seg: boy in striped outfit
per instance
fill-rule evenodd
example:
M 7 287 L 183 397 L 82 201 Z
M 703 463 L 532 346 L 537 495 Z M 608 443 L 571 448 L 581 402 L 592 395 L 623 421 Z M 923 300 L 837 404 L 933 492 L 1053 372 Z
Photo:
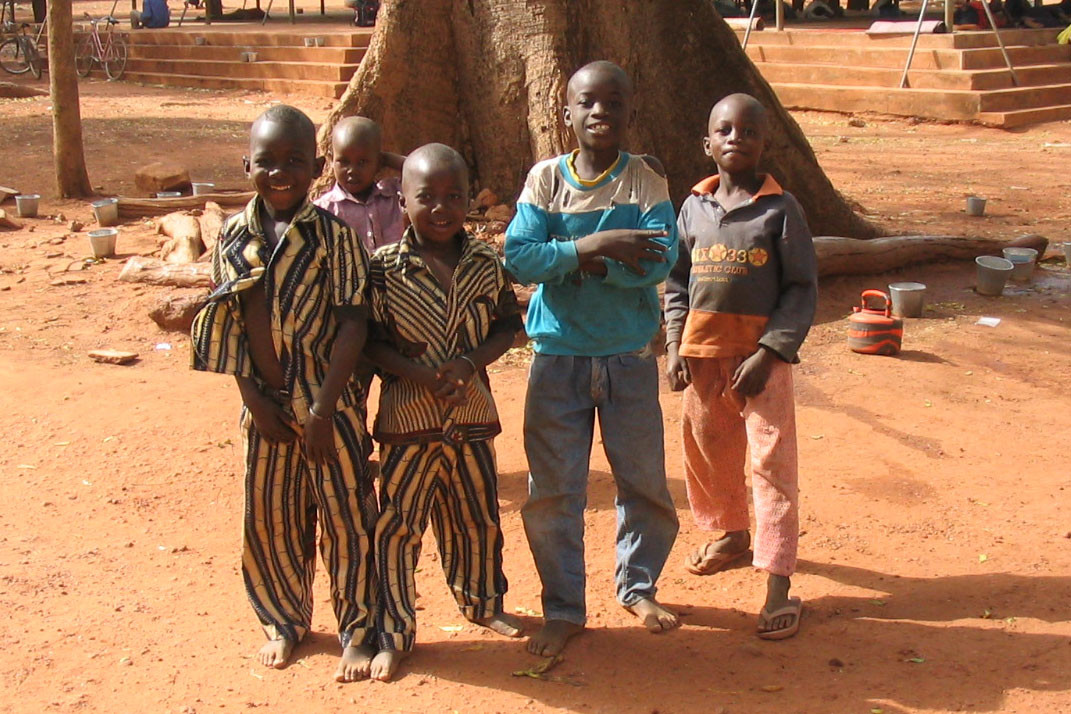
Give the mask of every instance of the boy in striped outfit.
M 335 678 L 344 682 L 367 677 L 374 652 L 376 585 L 370 537 L 375 521 L 375 494 L 363 471 L 370 442 L 365 430 L 365 396 L 352 376 L 367 337 L 366 259 L 355 234 L 338 219 L 307 201 L 310 181 L 322 171 L 324 158 L 316 156 L 315 127 L 307 116 L 293 107 L 278 105 L 264 112 L 253 124 L 246 168 L 257 194 L 242 212 L 228 219 L 212 252 L 212 277 L 216 287 L 192 324 L 193 369 L 235 375 L 242 398 L 242 430 L 246 455 L 243 572 L 247 594 L 269 640 L 256 657 L 264 666 L 285 668 L 296 645 L 310 629 L 316 554 L 316 527 L 321 526 L 320 551 L 331 582 L 331 597 L 343 653 Z
M 539 163 L 531 169 L 506 236 L 507 269 L 522 282 L 540 284 L 529 306 L 526 328 L 535 345 L 525 409 L 524 439 L 529 466 L 529 497 L 521 515 L 543 586 L 544 627 L 527 644 L 531 654 L 554 656 L 585 626 L 584 512 L 594 421 L 598 416 L 604 446 L 616 484 L 618 521 L 616 582 L 618 601 L 655 633 L 677 627 L 678 616 L 655 601 L 656 583 L 678 532 L 678 521 L 666 482 L 657 364 L 648 344 L 659 328 L 661 314 L 656 288 L 676 260 L 677 242 L 673 211 L 661 165 L 648 157 L 633 156 L 621 150 L 631 108 L 633 84 L 621 68 L 609 62 L 593 62 L 569 78 L 564 119 L 577 137 L 578 151 Z
M 520 620 L 502 611 L 507 582 L 502 570 L 502 536 L 499 519 L 496 463 L 492 440 L 501 430 L 485 368 L 509 348 L 522 325 L 517 300 L 494 249 L 465 232 L 464 223 L 469 198 L 467 166 L 458 152 L 442 144 L 429 144 L 414 151 L 405 161 L 402 174 L 402 203 L 411 223 L 399 243 L 379 248 L 370 260 L 371 337 L 365 352 L 383 372 L 381 396 L 373 433 L 380 446 L 380 516 L 375 533 L 377 568 L 382 585 L 380 650 L 372 664 L 371 677 L 383 681 L 391 679 L 414 645 L 416 632 L 415 575 L 423 535 L 430 520 L 436 534 L 443 570 L 464 617 L 507 637 L 521 636 Z
M 687 495 L 699 528 L 724 531 L 724 536 L 700 547 L 685 564 L 696 575 L 711 575 L 746 555 L 751 544 L 745 476 L 745 455 L 749 450 L 756 528 L 753 565 L 768 572 L 766 601 L 759 615 L 758 637 L 781 640 L 797 633 L 801 611 L 800 599 L 787 596 L 795 568 L 798 534 L 798 485 L 792 366 L 812 323 L 817 297 L 816 257 L 807 223 L 798 202 L 769 175 L 757 172 L 766 137 L 765 107 L 748 94 L 733 94 L 718 102 L 710 113 L 704 149 L 716 162 L 719 173 L 697 184 L 681 208 L 678 224 L 682 250 L 666 284 L 667 368 L 671 389 L 684 390 L 682 422 Z

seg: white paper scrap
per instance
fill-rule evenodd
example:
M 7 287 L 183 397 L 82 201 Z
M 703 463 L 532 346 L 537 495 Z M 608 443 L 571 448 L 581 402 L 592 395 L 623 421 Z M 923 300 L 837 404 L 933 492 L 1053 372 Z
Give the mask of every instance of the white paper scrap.
M 983 316 L 979 318 L 975 324 L 988 327 L 994 327 L 998 326 L 1001 322 L 1001 318 Z

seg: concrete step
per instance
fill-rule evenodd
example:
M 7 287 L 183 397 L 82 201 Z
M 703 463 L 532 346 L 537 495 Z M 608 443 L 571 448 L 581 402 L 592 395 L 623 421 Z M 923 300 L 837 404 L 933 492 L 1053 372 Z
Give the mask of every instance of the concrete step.
M 756 65 L 764 78 L 770 83 L 820 84 L 846 86 L 899 87 L 903 68 L 843 67 L 828 65 L 792 65 L 777 63 L 760 63 Z M 926 70 L 913 68 L 908 74 L 908 87 L 916 89 L 970 90 L 988 90 L 1014 88 L 1011 75 L 1007 68 L 982 70 Z M 1071 63 L 1060 64 L 1024 66 L 1016 69 L 1016 76 L 1020 86 L 1040 86 L 1071 83 Z
M 928 89 L 891 89 L 887 87 L 848 87 L 833 85 L 799 84 L 793 83 L 770 83 L 781 103 L 789 108 L 802 108 L 851 113 L 858 112 L 874 112 L 904 116 L 915 116 L 935 119 L 969 121 L 977 116 L 979 109 L 979 93 L 972 91 Z
M 339 47 L 301 47 L 255 46 L 247 44 L 235 45 L 165 45 L 139 44 L 130 46 L 130 58 L 167 59 L 176 61 L 193 60 L 209 60 L 222 61 L 233 60 L 239 57 L 241 52 L 252 50 L 258 51 L 259 59 L 264 61 L 344 64 L 358 65 L 367 50 L 363 48 Z
M 195 45 L 198 37 L 203 37 L 207 46 L 245 46 L 270 47 L 285 46 L 298 47 L 303 46 L 305 37 L 324 37 L 325 47 L 346 47 L 367 48 L 372 34 L 371 29 L 356 29 L 343 33 L 334 32 L 321 34 L 311 29 L 303 31 L 297 30 L 291 33 L 217 30 L 205 27 L 192 30 L 184 26 L 182 29 L 174 28 L 159 30 L 141 30 L 130 34 L 131 43 L 142 45 Z
M 152 59 L 131 57 L 128 61 L 127 70 L 155 74 L 176 74 L 217 78 L 223 81 L 236 78 L 243 79 L 255 78 L 266 79 L 308 80 L 332 82 L 348 82 L 357 69 L 357 65 L 342 65 L 301 62 L 276 62 L 266 61 L 248 62 L 236 61 Z
M 1071 45 L 1052 44 L 1043 46 L 1008 46 L 1006 49 L 1014 67 L 1033 65 L 1071 62 Z M 993 68 L 1006 65 L 999 48 L 980 48 L 964 50 L 962 54 L 962 69 L 976 69 Z
M 154 85 L 188 87 L 214 89 L 240 89 L 266 91 L 278 94 L 293 94 L 309 96 L 319 96 L 337 99 L 341 96 L 347 86 L 347 82 L 260 78 L 228 78 L 193 75 L 132 71 L 128 69 L 123 76 L 123 81 Z
M 754 62 L 783 63 L 795 65 L 828 65 L 847 67 L 903 68 L 908 56 L 908 49 L 897 47 L 882 48 L 822 46 L 766 46 L 749 44 L 747 54 Z M 998 48 L 978 48 L 974 49 L 931 49 L 917 50 L 912 61 L 912 68 L 926 70 L 996 69 L 1005 66 L 1002 54 Z M 1071 61 L 1071 45 L 1054 45 L 1041 46 L 1012 46 L 1007 48 L 1014 66 L 1053 64 Z
M 1030 109 L 1025 109 L 1003 112 L 982 112 L 978 114 L 977 119 L 980 123 L 1007 129 L 1045 122 L 1071 120 L 1071 104 L 1061 105 Z
M 1071 84 L 1054 85 L 1033 87 L 1022 87 L 984 92 L 980 93 L 979 102 L 979 112 L 1010 112 L 1071 104 Z
M 801 47 L 814 46 L 890 48 L 902 47 L 906 50 L 910 45 L 915 23 L 909 22 L 905 27 L 905 34 L 878 34 L 870 35 L 860 30 L 790 30 L 782 33 L 769 29 L 751 33 L 748 46 L 794 46 Z M 971 31 L 952 34 L 920 34 L 918 47 L 928 49 L 958 49 L 998 47 L 996 39 L 991 31 Z M 1006 45 L 1036 46 L 1035 45 L 1055 44 L 1059 28 L 1038 30 L 1015 29 L 1001 30 L 1001 38 Z M 742 40 L 745 31 L 737 29 L 736 34 Z

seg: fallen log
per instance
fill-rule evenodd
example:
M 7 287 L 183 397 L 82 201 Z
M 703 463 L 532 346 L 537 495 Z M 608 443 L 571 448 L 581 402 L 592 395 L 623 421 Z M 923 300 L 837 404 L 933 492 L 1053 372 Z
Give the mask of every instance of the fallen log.
M 818 264 L 819 276 L 878 274 L 914 264 L 934 262 L 944 259 L 957 259 L 970 260 L 981 255 L 1000 255 L 1004 247 L 1028 247 L 1037 249 L 1043 256 L 1049 240 L 1039 235 L 1026 235 L 1014 240 L 976 237 L 942 236 L 899 236 L 863 240 L 839 237 L 816 237 L 814 241 Z
M 198 218 L 187 213 L 175 212 L 156 219 L 157 232 L 167 237 L 161 245 L 161 256 L 167 263 L 188 263 L 196 261 L 205 251 L 205 247 L 202 241 L 201 228 Z
M 132 198 L 120 197 L 118 204 L 120 216 L 127 217 L 150 217 L 185 209 L 204 208 L 208 201 L 214 202 L 221 206 L 234 208 L 245 206 L 255 194 L 251 190 L 242 192 L 219 192 L 194 196 L 184 196 L 173 198 Z
M 207 263 L 169 263 L 153 258 L 135 256 L 128 259 L 118 277 L 120 281 L 144 283 L 154 285 L 199 288 L 211 288 L 211 265 Z

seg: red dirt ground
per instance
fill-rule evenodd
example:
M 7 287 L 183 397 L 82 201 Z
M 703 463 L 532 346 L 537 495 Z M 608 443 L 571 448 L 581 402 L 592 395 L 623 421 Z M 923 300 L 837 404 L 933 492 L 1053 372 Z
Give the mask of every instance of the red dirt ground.
M 0 475 L 0 606 L 9 614 L 0 625 L 0 712 L 229 712 L 270 707 L 277 711 L 480 712 L 547 711 L 606 712 L 1071 712 L 1071 471 L 1068 467 L 1071 355 L 1071 274 L 1060 259 L 1041 265 L 1035 282 L 996 299 L 975 296 L 970 263 L 938 264 L 882 276 L 824 280 L 819 316 L 797 373 L 802 495 L 801 566 L 793 588 L 807 605 L 800 636 L 782 643 L 760 642 L 753 633 L 764 578 L 747 566 L 705 579 L 686 574 L 681 559 L 704 539 L 687 512 L 679 450 L 679 395 L 663 392 L 668 469 L 683 528 L 661 582 L 661 598 L 684 614 L 684 628 L 668 635 L 650 636 L 614 603 L 612 585 L 613 490 L 604 456 L 595 453 L 587 515 L 591 631 L 576 640 L 548 681 L 510 675 L 535 663 L 520 644 L 492 637 L 463 622 L 448 597 L 429 542 L 418 578 L 421 600 L 419 649 L 396 684 L 332 682 L 337 647 L 322 574 L 317 589 L 316 631 L 286 671 L 265 671 L 249 658 L 262 641 L 244 597 L 239 570 L 241 486 L 237 423 L 238 393 L 229 379 L 188 371 L 188 338 L 159 331 L 145 313 L 165 290 L 116 282 L 123 257 L 156 249 L 150 228 L 136 220 L 121 227 L 118 258 L 77 271 L 89 243 L 47 215 L 90 220 L 85 202 L 56 200 L 50 177 L 48 99 L 1 100 L 0 183 L 44 194 L 42 216 L 0 236 Z M 1018 132 L 873 119 L 857 129 L 839 115 L 797 114 L 833 181 L 894 231 L 1007 236 L 1029 231 L 1068 241 L 1071 124 L 1061 122 Z M 131 193 L 134 168 L 155 159 L 178 158 L 196 179 L 239 187 L 248 122 L 270 102 L 268 95 L 170 90 L 88 81 L 82 88 L 90 176 L 104 193 Z M 536 622 L 540 590 L 518 517 L 526 486 L 521 440 L 524 364 L 498 365 L 493 378 L 506 432 L 497 440 L 510 593 L 506 604 Z M 844 318 L 861 290 L 901 279 L 925 281 L 931 310 L 908 324 L 900 358 L 863 357 L 846 351 Z M 137 351 L 141 360 L 128 368 L 95 364 L 85 354 L 102 346 Z M 990 197 L 990 218 L 969 220 L 962 213 L 963 196 L 974 191 Z M 294 99 L 319 121 L 329 106 L 325 100 Z M 1002 318 L 995 329 L 974 324 L 982 315 Z

